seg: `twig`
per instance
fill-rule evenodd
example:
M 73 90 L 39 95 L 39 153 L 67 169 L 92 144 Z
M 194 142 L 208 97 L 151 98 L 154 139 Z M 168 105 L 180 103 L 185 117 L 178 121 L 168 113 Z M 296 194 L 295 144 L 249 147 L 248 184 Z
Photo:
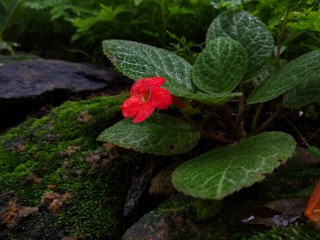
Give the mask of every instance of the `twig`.
M 289 18 L 289 8 L 287 5 L 286 13 L 284 19 L 284 21 L 282 25 L 278 36 L 276 50 L 276 63 L 278 67 L 280 64 L 281 45 L 281 42 L 284 36 L 286 28 Z
M 275 113 L 274 113 L 259 127 L 253 132 L 255 134 L 261 132 L 276 118 L 280 113 L 281 112 L 279 108 Z
M 239 138 L 243 138 L 247 135 L 246 134 L 244 127 L 244 122 L 245 104 L 245 98 L 243 95 L 239 97 L 238 114 L 238 116 L 236 120 L 235 119 L 234 129 L 235 129 L 237 134 Z M 243 92 L 243 84 L 240 84 L 239 87 L 239 91 L 242 92 Z
M 286 121 L 293 129 L 297 134 L 300 139 L 301 139 L 305 146 L 309 148 L 310 146 L 303 135 L 302 134 L 299 130 L 292 122 L 287 119 L 285 119 Z
M 183 112 L 184 116 L 186 119 L 191 125 L 194 129 L 198 130 L 204 138 L 210 139 L 223 143 L 229 143 L 233 141 L 229 139 L 227 139 L 225 137 L 208 132 L 198 125 L 191 117 L 191 116 Z
M 247 112 L 247 108 L 245 108 L 238 116 L 235 121 L 234 128 L 234 129 L 237 130 L 238 135 L 239 133 L 239 138 L 244 138 L 246 135 L 246 133 L 244 129 L 244 119 L 245 115 Z
M 79 49 L 73 49 L 64 47 L 65 50 L 71 52 L 78 53 L 82 54 L 88 58 L 93 62 L 94 62 L 94 58 L 84 51 Z
M 254 132 L 256 130 L 258 121 L 263 107 L 263 103 L 260 103 L 257 107 L 252 121 L 251 126 L 251 131 Z
M 314 132 L 308 139 L 309 139 L 309 142 L 315 135 L 316 137 L 316 135 L 320 130 L 320 128 Z

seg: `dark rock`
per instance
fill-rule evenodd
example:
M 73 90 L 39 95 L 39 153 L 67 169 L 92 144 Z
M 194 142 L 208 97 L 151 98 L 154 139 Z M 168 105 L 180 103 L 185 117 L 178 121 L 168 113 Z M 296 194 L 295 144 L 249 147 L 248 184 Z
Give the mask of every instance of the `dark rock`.
M 103 88 L 114 79 L 114 75 L 107 71 L 99 69 L 92 65 L 79 63 L 74 63 L 58 60 L 53 60 L 37 59 L 35 60 L 12 63 L 3 65 L 0 69 L 0 99 L 34 98 L 46 92 L 57 90 L 66 90 L 74 92 L 77 92 L 89 90 L 95 90 Z
M 210 239 L 214 239 L 214 227 L 210 224 L 204 224 L 195 220 L 196 217 L 193 204 L 193 199 L 182 195 L 177 195 L 172 197 L 163 203 L 156 209 L 146 214 L 138 221 L 129 228 L 123 236 L 122 240 L 146 240 L 153 239 L 162 240 L 181 239 L 186 240 L 203 239 L 201 240 Z
M 283 199 L 270 202 L 260 207 L 252 208 L 247 214 L 241 221 L 248 224 L 255 224 L 268 226 L 273 227 L 285 227 L 301 218 L 307 202 L 307 198 L 293 198 L 291 199 Z
M 50 210 L 43 203 L 38 207 L 29 207 L 21 206 L 19 202 L 19 198 L 12 192 L 8 192 L 0 196 L 0 235 L 1 239 L 16 239 L 31 240 L 40 239 L 55 240 L 64 239 L 66 236 L 62 226 L 58 223 L 58 219 L 56 215 L 51 214 Z
M 177 190 L 173 187 L 172 183 L 171 178 L 172 173 L 177 166 L 177 164 L 173 164 L 160 171 L 152 180 L 149 189 L 149 194 L 153 196 L 169 196 L 173 195 L 177 193 Z
M 128 191 L 127 197 L 125 202 L 124 211 L 124 216 L 126 216 L 130 215 L 135 208 L 137 208 L 139 202 L 141 202 L 142 197 L 150 183 L 151 178 L 154 170 L 156 166 L 155 162 L 151 161 L 150 162 L 146 168 L 142 175 L 134 179 L 131 186 Z
M 65 232 L 63 226 L 59 223 L 59 219 L 55 216 L 50 213 L 45 207 L 41 207 L 37 213 L 37 214 L 30 215 L 22 219 L 14 228 L 10 229 L 10 239 L 33 240 L 41 239 L 52 240 L 62 240 L 67 238 L 69 236 Z
M 112 72 L 97 67 L 91 64 L 81 63 L 74 63 L 58 60 L 48 60 L 39 58 L 37 59 L 5 64 L 0 66 L 0 130 L 10 126 L 23 120 L 26 115 L 33 111 L 39 111 L 44 105 L 56 106 L 68 99 L 79 98 L 79 94 L 88 94 L 94 91 L 108 89 L 107 92 L 112 93 L 115 88 L 114 84 L 121 85 L 120 77 Z

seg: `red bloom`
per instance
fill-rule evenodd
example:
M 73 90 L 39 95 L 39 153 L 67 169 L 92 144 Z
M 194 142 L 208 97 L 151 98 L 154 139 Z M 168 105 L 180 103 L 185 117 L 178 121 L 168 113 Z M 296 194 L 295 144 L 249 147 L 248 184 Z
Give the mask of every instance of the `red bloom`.
M 123 103 L 121 107 L 122 113 L 125 118 L 134 118 L 133 121 L 135 124 L 141 122 L 151 116 L 155 108 L 162 109 L 167 109 L 170 104 L 172 104 L 172 99 L 170 93 L 167 89 L 161 88 L 160 86 L 165 83 L 166 79 L 159 77 L 154 77 L 150 78 L 143 78 L 136 81 L 133 85 L 130 91 L 130 97 Z

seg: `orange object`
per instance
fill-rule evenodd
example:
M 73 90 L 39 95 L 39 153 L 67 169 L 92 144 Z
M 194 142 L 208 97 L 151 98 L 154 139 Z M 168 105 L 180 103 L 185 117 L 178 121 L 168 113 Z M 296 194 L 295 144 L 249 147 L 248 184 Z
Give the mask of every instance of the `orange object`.
M 313 191 L 310 196 L 305 209 L 304 214 L 309 220 L 313 222 L 319 227 L 320 227 L 320 179 L 319 179 Z

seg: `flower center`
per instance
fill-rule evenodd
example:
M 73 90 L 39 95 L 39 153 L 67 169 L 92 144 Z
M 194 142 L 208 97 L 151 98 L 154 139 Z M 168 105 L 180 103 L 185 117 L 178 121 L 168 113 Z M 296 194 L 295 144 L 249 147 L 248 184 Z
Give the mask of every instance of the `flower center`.
M 148 102 L 150 98 L 151 94 L 150 88 L 149 90 L 141 94 L 141 99 L 142 103 Z

